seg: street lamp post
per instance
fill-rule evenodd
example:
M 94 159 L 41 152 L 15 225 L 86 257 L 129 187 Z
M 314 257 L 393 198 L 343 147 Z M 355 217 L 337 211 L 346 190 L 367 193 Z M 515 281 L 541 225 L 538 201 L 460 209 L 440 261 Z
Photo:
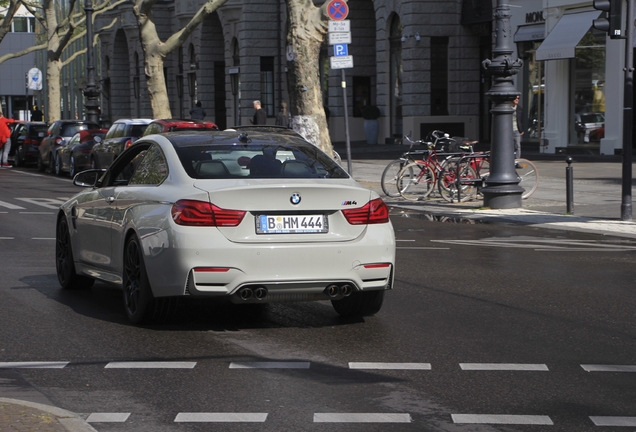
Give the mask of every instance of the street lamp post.
M 511 14 L 509 5 L 507 0 L 497 0 L 497 6 L 494 13 L 496 28 L 496 42 L 493 50 L 494 60 L 487 59 L 482 62 L 483 68 L 493 77 L 493 84 L 491 88 L 486 94 L 492 101 L 492 137 L 490 161 L 490 173 L 486 180 L 486 185 L 482 190 L 484 197 L 484 207 L 495 209 L 521 208 L 521 196 L 524 190 L 519 184 L 519 179 L 515 171 L 512 123 L 513 108 L 511 103 L 519 93 L 513 85 L 512 75 L 517 74 L 523 63 L 520 59 L 513 60 L 511 56 L 513 52 L 512 43 L 513 36 L 510 21 Z
M 93 8 L 92 0 L 86 0 L 84 9 L 86 16 L 86 34 L 87 56 L 87 82 L 86 87 L 84 90 L 86 114 L 86 120 L 95 122 L 99 122 L 99 104 L 98 99 L 99 93 L 95 81 L 95 71 L 93 53 L 93 35 L 92 18 L 94 9 Z

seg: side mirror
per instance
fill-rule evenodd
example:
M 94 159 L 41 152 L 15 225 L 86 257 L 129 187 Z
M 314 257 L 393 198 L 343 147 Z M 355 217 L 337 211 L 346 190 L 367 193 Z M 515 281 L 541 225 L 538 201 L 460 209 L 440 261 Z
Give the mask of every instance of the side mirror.
M 102 141 L 102 137 L 98 136 L 96 136 L 95 135 L 94 140 L 97 143 L 101 143 Z
M 92 170 L 83 171 L 75 175 L 73 179 L 73 185 L 81 187 L 95 187 L 99 179 L 102 175 L 105 170 L 91 169 Z

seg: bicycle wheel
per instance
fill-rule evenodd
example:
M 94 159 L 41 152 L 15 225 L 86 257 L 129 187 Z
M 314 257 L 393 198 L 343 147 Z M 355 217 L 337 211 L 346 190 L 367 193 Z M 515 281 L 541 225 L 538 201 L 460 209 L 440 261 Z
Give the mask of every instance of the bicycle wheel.
M 521 158 L 523 159 L 515 159 L 515 165 L 517 174 L 520 179 L 519 185 L 525 189 L 522 195 L 522 199 L 527 199 L 535 192 L 538 187 L 539 181 L 539 174 L 537 168 L 531 161 Z
M 477 187 L 476 183 L 462 183 L 461 188 L 461 197 L 459 197 L 456 180 L 458 172 L 461 180 L 477 180 L 479 177 L 468 161 L 462 162 L 458 170 L 458 160 L 452 160 L 447 162 L 439 174 L 438 183 L 438 190 L 443 199 L 449 202 L 465 202 L 475 198 L 477 191 Z
M 387 196 L 392 197 L 396 197 L 400 196 L 400 192 L 397 189 L 397 185 L 396 181 L 399 173 L 402 169 L 408 162 L 404 159 L 399 159 L 389 163 L 385 168 L 382 174 L 381 179 L 381 186 L 383 191 Z M 412 178 L 412 172 L 411 175 Z
M 410 201 L 415 201 L 422 200 L 429 196 L 434 187 L 435 181 L 435 174 L 428 164 L 421 165 L 416 162 L 411 162 L 402 168 L 397 177 L 397 189 L 402 197 Z

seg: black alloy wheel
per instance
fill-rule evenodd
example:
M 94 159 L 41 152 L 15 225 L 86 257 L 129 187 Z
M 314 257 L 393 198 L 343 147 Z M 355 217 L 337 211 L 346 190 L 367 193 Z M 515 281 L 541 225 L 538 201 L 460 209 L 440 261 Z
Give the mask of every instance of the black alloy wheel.
M 50 153 L 48 159 L 48 163 L 47 172 L 52 174 L 53 172 L 54 174 L 55 166 L 55 160 L 52 153 Z
M 177 313 L 179 304 L 178 298 L 174 297 L 166 297 L 154 298 L 144 262 L 140 241 L 134 234 L 128 240 L 124 249 L 123 294 L 126 313 L 130 321 L 135 324 L 164 322 L 170 319 Z
M 83 289 L 90 288 L 94 283 L 94 279 L 84 276 L 77 275 L 75 271 L 72 247 L 68 223 L 64 215 L 60 215 L 58 219 L 56 231 L 56 270 L 59 283 L 63 289 Z
M 383 303 L 385 290 L 376 290 L 378 291 L 354 292 L 349 296 L 338 300 L 331 300 L 332 306 L 338 314 L 344 317 L 352 317 L 357 316 L 362 317 L 376 314 L 381 308 Z
M 61 157 L 58 152 L 56 155 L 55 160 L 55 165 L 54 167 L 55 175 L 59 176 L 63 176 L 64 172 L 62 170 L 62 162 Z
M 40 172 L 44 172 L 45 170 L 45 166 L 43 162 L 42 156 L 39 152 L 38 154 L 37 161 L 37 171 Z

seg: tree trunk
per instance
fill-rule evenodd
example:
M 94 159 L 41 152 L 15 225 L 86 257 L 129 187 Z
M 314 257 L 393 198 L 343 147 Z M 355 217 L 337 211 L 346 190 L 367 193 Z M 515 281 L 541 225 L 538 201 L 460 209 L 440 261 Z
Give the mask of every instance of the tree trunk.
M 149 76 L 147 84 L 152 111 L 154 118 L 159 119 L 165 118 L 167 119 L 172 118 L 169 99 L 166 89 L 166 84 L 163 69 L 164 64 L 163 57 L 156 53 L 154 54 L 146 54 L 145 58 L 146 68 L 146 72 Z
M 62 64 L 61 60 L 47 60 L 47 67 L 46 71 L 47 83 L 48 105 L 47 118 L 47 122 L 50 123 L 61 119 L 61 89 L 60 85 Z
M 328 28 L 322 9 L 314 6 L 312 0 L 286 0 L 288 9 L 287 36 L 287 46 L 293 49 L 294 60 L 287 62 L 288 71 L 287 75 L 292 119 L 292 128 L 328 154 L 333 155 L 333 150 L 323 105 L 319 71 L 319 59 L 320 49 Z

